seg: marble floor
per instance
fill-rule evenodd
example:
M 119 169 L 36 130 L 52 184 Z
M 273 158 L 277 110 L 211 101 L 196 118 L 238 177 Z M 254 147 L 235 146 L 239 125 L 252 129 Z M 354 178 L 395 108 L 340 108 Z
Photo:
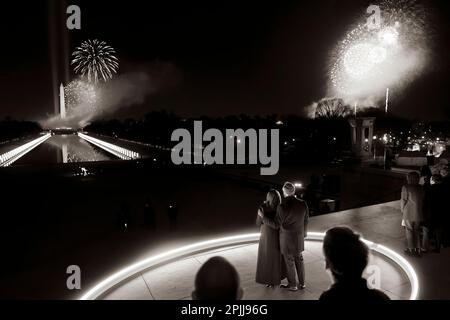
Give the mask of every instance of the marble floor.
M 331 283 L 328 275 L 325 271 L 320 241 L 307 241 L 304 257 L 306 264 L 307 289 L 299 292 L 288 292 L 279 288 L 269 289 L 255 283 L 254 278 L 257 250 L 257 244 L 235 246 L 207 252 L 193 256 L 150 270 L 145 270 L 103 294 L 102 299 L 189 299 L 193 288 L 195 274 L 203 263 L 210 257 L 217 255 L 223 256 L 235 265 L 240 275 L 245 299 L 317 299 L 323 291 L 327 289 Z M 400 254 L 412 265 L 416 272 L 419 280 L 419 292 L 418 299 L 450 299 L 450 248 L 443 249 L 440 253 L 427 253 L 420 258 L 403 256 L 403 250 L 405 245 L 404 232 L 401 226 L 401 214 L 399 208 L 399 201 L 385 203 L 343 211 L 310 218 L 309 231 L 323 232 L 332 226 L 346 225 L 361 233 L 364 238 L 371 241 L 388 247 Z M 370 264 L 379 266 L 381 271 L 381 289 L 387 293 L 392 299 L 408 299 L 411 292 L 411 285 L 405 273 L 393 262 L 377 253 L 372 253 Z
M 305 291 L 292 292 L 278 288 L 268 288 L 254 282 L 256 265 L 258 245 L 254 244 L 228 247 L 210 251 L 143 272 L 103 295 L 103 299 L 112 300 L 133 299 L 148 299 L 167 300 L 190 299 L 196 273 L 203 263 L 213 256 L 222 256 L 232 263 L 237 269 L 240 276 L 242 286 L 244 290 L 244 299 L 255 300 L 265 300 L 269 299 L 284 300 L 317 300 L 321 293 L 329 287 L 330 279 L 324 268 L 324 262 L 320 241 L 307 241 L 304 256 L 307 282 Z M 411 291 L 409 281 L 406 275 L 395 263 L 376 253 L 372 253 L 369 265 L 375 265 L 379 267 L 381 272 L 381 289 L 393 299 L 408 299 Z

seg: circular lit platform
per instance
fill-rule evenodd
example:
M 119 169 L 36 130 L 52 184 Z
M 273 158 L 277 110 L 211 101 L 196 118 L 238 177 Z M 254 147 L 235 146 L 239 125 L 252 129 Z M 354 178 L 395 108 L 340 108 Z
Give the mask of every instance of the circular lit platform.
M 238 270 L 244 292 L 244 299 L 260 300 L 315 300 L 319 298 L 320 294 L 330 286 L 331 280 L 324 267 L 324 259 L 322 253 L 322 245 L 323 233 L 309 232 L 304 255 L 306 274 L 306 290 L 295 292 L 291 292 L 277 288 L 268 288 L 254 282 L 255 275 L 259 234 L 249 234 L 215 239 L 196 243 L 165 252 L 148 258 L 127 267 L 108 277 L 96 285 L 80 298 L 83 299 L 99 299 L 132 300 L 142 299 L 171 300 L 189 299 L 192 291 L 196 273 L 203 263 L 211 257 L 216 256 L 222 256 L 229 260 Z M 375 268 L 380 274 L 379 288 L 392 298 L 397 300 L 416 299 L 419 291 L 419 285 L 416 273 L 411 265 L 401 256 L 387 247 L 365 240 L 371 250 L 371 254 L 367 276 L 371 275 Z

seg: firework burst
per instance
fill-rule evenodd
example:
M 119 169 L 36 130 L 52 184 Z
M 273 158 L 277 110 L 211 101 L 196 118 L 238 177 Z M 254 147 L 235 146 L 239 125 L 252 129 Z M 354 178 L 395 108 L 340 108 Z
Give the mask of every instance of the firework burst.
M 77 115 L 81 113 L 85 113 L 94 111 L 97 107 L 99 102 L 99 95 L 98 91 L 94 85 L 88 82 L 80 80 L 74 80 L 68 84 L 65 88 L 65 97 L 69 113 L 69 115 Z
M 402 84 L 416 76 L 425 65 L 425 60 L 428 37 L 426 17 L 428 12 L 414 0 L 385 0 L 379 4 L 382 21 L 380 28 L 375 30 L 368 28 L 365 16 L 350 30 L 336 48 L 331 57 L 330 73 L 331 93 L 342 97 L 359 99 L 377 95 L 383 93 L 387 87 Z
M 99 80 L 107 81 L 112 78 L 117 71 L 119 66 L 118 58 L 115 55 L 115 50 L 110 46 L 105 43 L 107 42 L 96 40 L 87 40 L 82 43 L 81 46 L 76 48 L 72 55 L 73 57 L 71 64 L 74 68 L 75 73 L 87 78 L 89 82 L 99 83 Z

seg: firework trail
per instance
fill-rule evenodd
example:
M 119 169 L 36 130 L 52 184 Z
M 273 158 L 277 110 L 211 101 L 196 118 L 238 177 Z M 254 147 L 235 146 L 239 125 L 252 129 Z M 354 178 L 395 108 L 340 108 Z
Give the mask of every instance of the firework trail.
M 389 88 L 386 89 L 386 94 L 385 107 L 385 111 L 386 115 L 388 113 L 389 99 Z
M 87 40 L 82 43 L 81 46 L 76 48 L 72 55 L 73 57 L 71 64 L 74 68 L 74 72 L 88 78 L 89 82 L 99 83 L 99 80 L 107 81 L 112 78 L 117 71 L 119 66 L 118 58 L 115 55 L 115 50 L 110 46 L 105 43 L 107 42 L 96 40 Z
M 387 87 L 403 85 L 410 81 L 422 71 L 426 64 L 426 60 L 429 35 L 427 28 L 427 11 L 414 0 L 385 0 L 379 4 L 381 15 L 381 24 L 379 29 L 370 29 L 367 25 L 366 17 L 362 17 L 345 36 L 332 53 L 329 76 L 330 80 L 330 94 L 339 96 L 348 99 L 365 99 L 369 97 L 383 97 Z

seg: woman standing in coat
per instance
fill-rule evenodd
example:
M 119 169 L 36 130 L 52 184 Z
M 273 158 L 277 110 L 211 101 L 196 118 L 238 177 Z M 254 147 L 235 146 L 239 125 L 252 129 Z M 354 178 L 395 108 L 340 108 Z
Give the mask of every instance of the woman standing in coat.
M 420 226 L 424 219 L 423 209 L 424 211 L 424 192 L 423 187 L 419 185 L 420 175 L 416 172 L 410 172 L 407 176 L 407 185 L 402 187 L 401 200 L 401 211 L 403 216 L 402 225 L 405 229 L 405 233 L 407 242 L 407 247 L 405 250 L 406 254 L 410 255 L 421 256 L 420 245 Z
M 262 218 L 258 215 L 257 220 L 257 224 L 260 228 L 261 234 L 259 243 L 257 263 L 256 278 L 256 283 L 264 284 L 268 287 L 272 287 L 281 283 L 281 280 L 285 278 L 286 269 L 282 257 L 280 250 L 279 235 L 279 230 L 263 223 Z M 266 201 L 259 207 L 258 211 L 262 213 L 267 218 L 273 220 L 276 218 L 277 209 L 281 202 L 281 197 L 278 191 L 274 190 L 270 190 L 266 197 Z

